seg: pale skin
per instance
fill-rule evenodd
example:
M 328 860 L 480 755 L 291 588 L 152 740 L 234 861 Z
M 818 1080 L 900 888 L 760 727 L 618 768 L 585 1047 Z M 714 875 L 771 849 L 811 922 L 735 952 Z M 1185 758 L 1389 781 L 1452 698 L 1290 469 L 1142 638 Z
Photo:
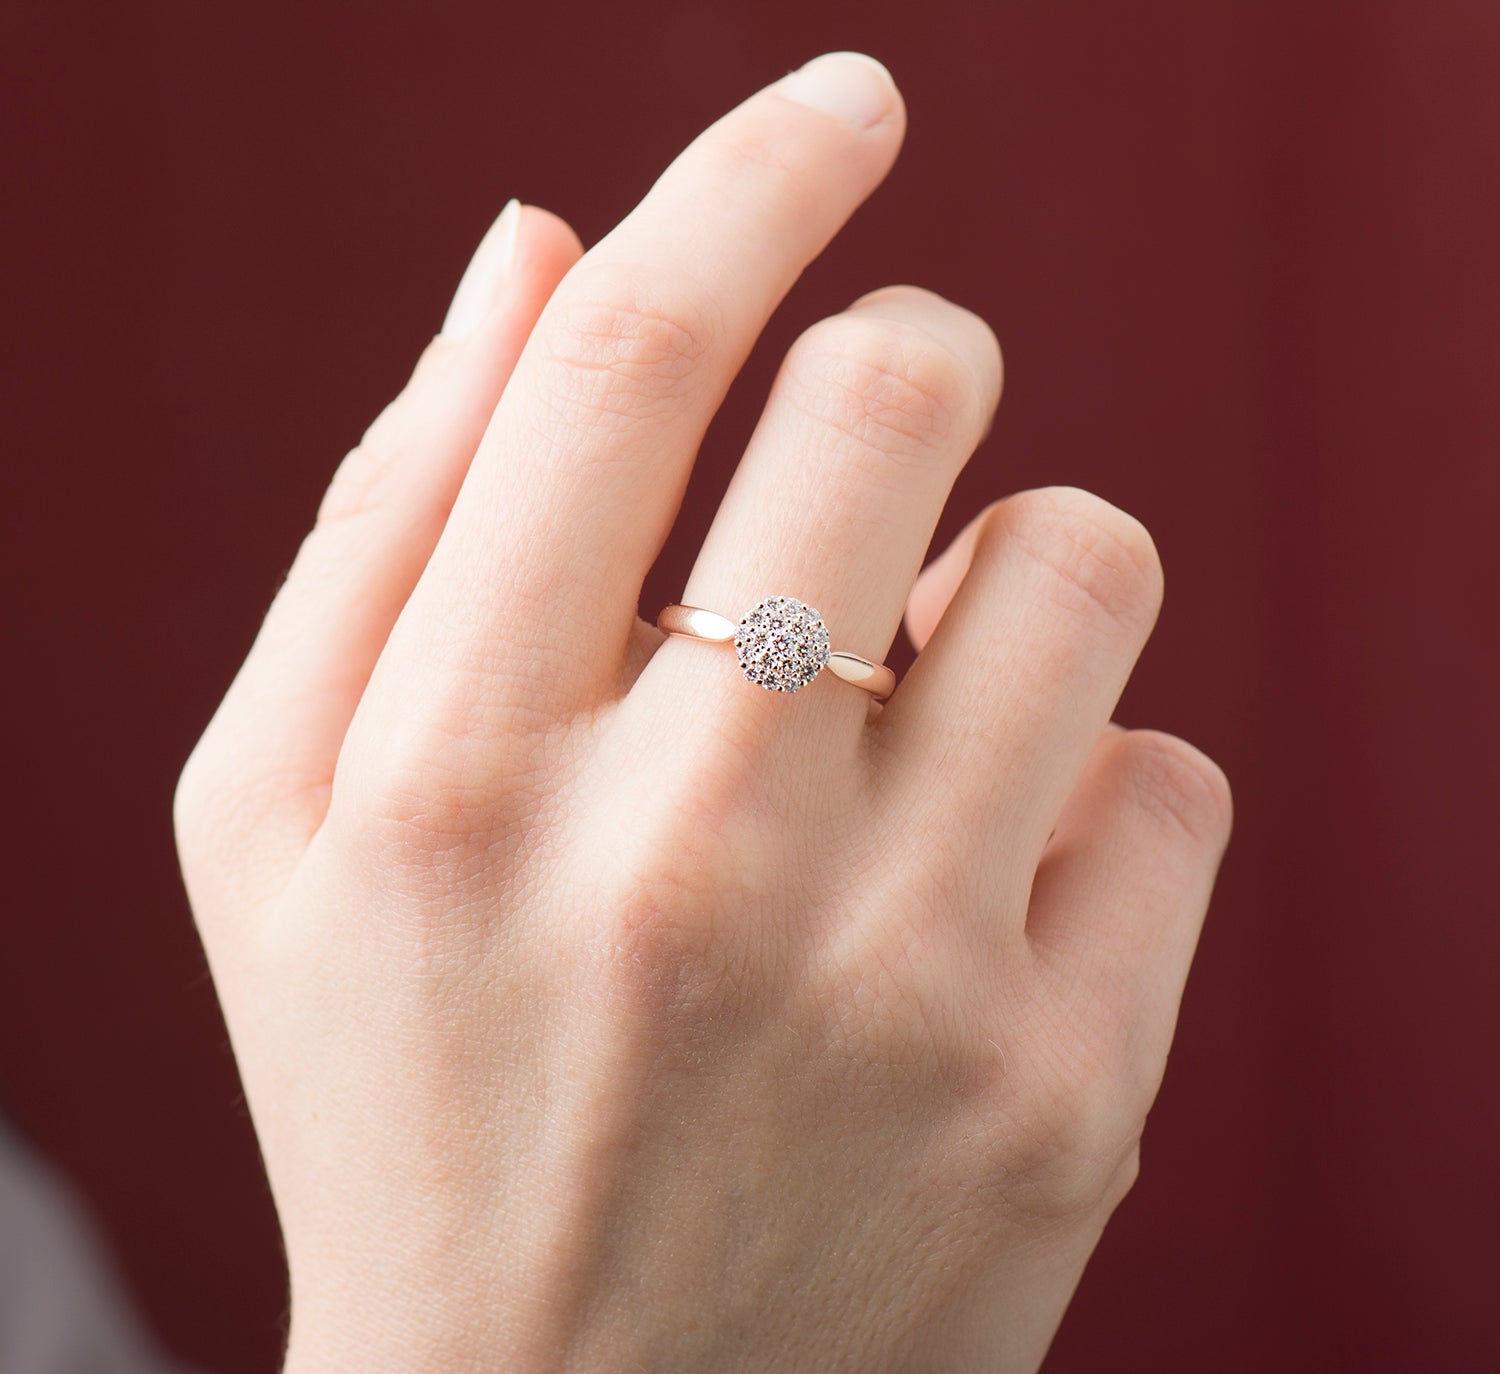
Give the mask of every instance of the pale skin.
M 1108 1216 L 1129 1188 L 1231 817 L 1221 770 L 1181 739 L 1109 723 L 1161 604 L 1161 566 L 1144 527 L 1101 499 L 1069 488 L 1022 493 L 978 511 L 949 548 L 923 567 L 952 483 L 989 426 L 1000 393 L 1001 354 L 986 322 L 913 285 L 882 288 L 807 330 L 790 351 L 679 600 L 736 618 L 765 594 L 793 594 L 820 610 L 838 648 L 881 662 L 903 626 L 921 652 L 884 706 L 826 672 L 790 696 L 745 681 L 730 649 L 662 635 L 639 590 L 672 524 L 703 432 L 773 308 L 893 163 L 906 113 L 884 70 L 860 56 L 830 55 L 746 100 L 689 146 L 620 225 L 586 253 L 563 221 L 534 205 L 506 211 L 409 383 L 343 464 L 247 660 L 184 770 L 175 805 L 182 863 L 268 1169 L 289 1260 L 289 1371 L 1023 1371 L 1037 1368 Z

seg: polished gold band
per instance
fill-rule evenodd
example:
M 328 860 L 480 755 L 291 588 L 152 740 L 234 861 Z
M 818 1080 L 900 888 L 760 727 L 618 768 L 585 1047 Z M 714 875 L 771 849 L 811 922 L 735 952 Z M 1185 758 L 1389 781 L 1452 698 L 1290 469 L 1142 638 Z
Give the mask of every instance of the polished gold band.
M 655 622 L 665 632 L 711 643 L 732 644 L 746 678 L 760 686 L 785 692 L 796 692 L 825 667 L 843 680 L 881 699 L 890 695 L 896 684 L 893 670 L 854 654 L 828 649 L 827 630 L 816 610 L 789 596 L 773 596 L 760 601 L 738 622 L 704 608 L 675 603 L 665 606 Z

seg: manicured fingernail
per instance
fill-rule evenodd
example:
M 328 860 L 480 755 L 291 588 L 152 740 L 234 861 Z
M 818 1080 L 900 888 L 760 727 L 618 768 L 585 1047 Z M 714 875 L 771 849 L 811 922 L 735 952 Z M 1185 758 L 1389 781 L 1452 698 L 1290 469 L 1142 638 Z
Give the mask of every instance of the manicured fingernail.
M 472 333 L 489 312 L 513 267 L 516 254 L 520 208 L 519 200 L 511 198 L 481 241 L 462 277 L 440 332 L 443 337 L 460 338 Z
M 819 56 L 781 80 L 776 89 L 785 97 L 837 117 L 857 129 L 869 128 L 883 120 L 891 111 L 897 100 L 896 87 L 888 71 L 880 62 L 862 53 L 836 52 Z

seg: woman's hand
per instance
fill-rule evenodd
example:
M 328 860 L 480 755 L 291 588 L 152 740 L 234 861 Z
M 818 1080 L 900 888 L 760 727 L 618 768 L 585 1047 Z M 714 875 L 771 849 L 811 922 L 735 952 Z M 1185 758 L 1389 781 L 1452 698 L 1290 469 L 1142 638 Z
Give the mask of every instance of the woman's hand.
M 586 255 L 563 223 L 531 206 L 502 216 L 408 387 L 346 461 L 243 669 L 183 772 L 175 809 L 184 868 L 266 1159 L 290 1262 L 290 1368 L 312 1370 L 1018 1370 L 1036 1367 L 1104 1222 L 1135 1176 L 1138 1139 L 1164 1065 L 1178 999 L 1229 826 L 1229 793 L 1217 768 L 1173 737 L 1111 728 L 1108 718 L 1157 613 L 1162 577 L 1142 526 L 1078 490 L 1035 491 L 992 505 L 917 579 L 951 483 L 988 426 L 1000 389 L 1000 353 L 983 321 L 924 290 L 892 286 L 811 327 L 791 351 L 681 599 L 735 617 L 768 593 L 793 594 L 821 610 L 838 648 L 880 660 L 904 618 L 921 654 L 884 708 L 828 673 L 792 696 L 747 683 L 729 650 L 664 635 L 636 615 L 641 582 L 669 531 L 703 431 L 773 308 L 892 164 L 905 125 L 901 99 L 877 64 L 836 54 L 760 92 L 696 139 L 619 226 Z

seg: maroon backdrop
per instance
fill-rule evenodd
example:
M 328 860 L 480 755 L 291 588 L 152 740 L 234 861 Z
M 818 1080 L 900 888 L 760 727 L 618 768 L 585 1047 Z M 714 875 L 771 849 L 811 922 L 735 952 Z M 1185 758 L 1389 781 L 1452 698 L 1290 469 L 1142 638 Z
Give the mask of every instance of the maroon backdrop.
M 1035 483 L 1082 483 L 1140 515 L 1159 538 L 1169 582 L 1165 612 L 1120 718 L 1182 732 L 1223 761 L 1237 789 L 1238 825 L 1144 1152 L 1144 1172 L 1086 1274 L 1048 1370 L 1474 1370 L 1500 1367 L 1493 1323 L 1499 924 L 1490 879 L 1496 806 L 1494 540 L 1500 420 L 1500 7 L 1485 0 L 1138 0 L 1132 4 L 760 0 L 750 5 L 157 3 L 3 7 L 4 329 L 7 891 L 0 955 L 0 1101 L 85 1191 L 153 1324 L 172 1349 L 222 1374 L 273 1370 L 284 1296 L 274 1217 L 174 862 L 168 805 L 177 770 L 244 652 L 336 461 L 402 381 L 487 222 L 510 194 L 557 209 L 593 242 L 684 142 L 731 101 L 823 48 L 861 47 L 889 61 L 911 107 L 910 140 L 891 179 L 795 291 L 712 433 L 677 531 L 645 591 L 648 611 L 675 596 L 781 350 L 800 327 L 880 283 L 914 279 L 982 311 L 1006 344 L 1009 393 L 993 435 L 960 482 L 939 540 L 991 496 Z

